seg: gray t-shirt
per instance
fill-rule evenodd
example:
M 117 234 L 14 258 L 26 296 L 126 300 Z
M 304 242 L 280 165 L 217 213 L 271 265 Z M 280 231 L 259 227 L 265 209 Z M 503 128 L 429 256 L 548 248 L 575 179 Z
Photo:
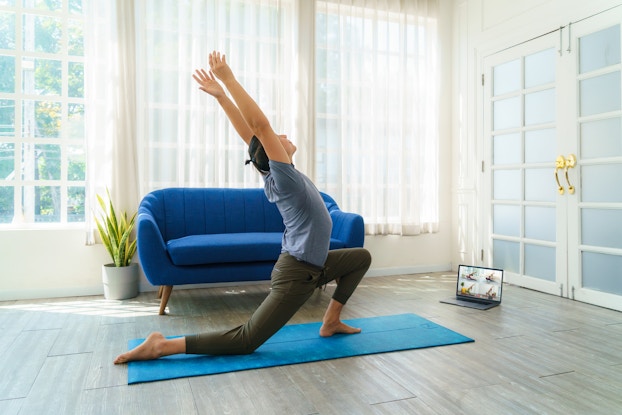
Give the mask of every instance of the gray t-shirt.
M 332 220 L 324 202 L 318 190 L 310 179 L 300 172 L 291 164 L 269 160 L 270 172 L 264 176 L 264 191 L 269 201 L 276 204 L 283 218 L 285 229 L 282 242 L 282 252 L 286 252 L 298 259 L 320 267 L 324 266 L 328 253 L 332 228 Z

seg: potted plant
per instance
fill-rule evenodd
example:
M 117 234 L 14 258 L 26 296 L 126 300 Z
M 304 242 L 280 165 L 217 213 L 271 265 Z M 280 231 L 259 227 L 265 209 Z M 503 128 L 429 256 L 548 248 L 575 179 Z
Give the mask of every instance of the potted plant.
M 101 210 L 99 216 L 95 215 L 95 220 L 101 240 L 111 257 L 113 262 L 102 266 L 102 276 L 105 298 L 118 300 L 132 298 L 138 296 L 138 267 L 136 263 L 132 263 L 132 259 L 136 251 L 136 239 L 133 233 L 136 217 L 135 212 L 128 221 L 127 212 L 118 212 L 114 207 L 108 189 L 106 189 L 108 203 L 98 194 L 97 199 Z

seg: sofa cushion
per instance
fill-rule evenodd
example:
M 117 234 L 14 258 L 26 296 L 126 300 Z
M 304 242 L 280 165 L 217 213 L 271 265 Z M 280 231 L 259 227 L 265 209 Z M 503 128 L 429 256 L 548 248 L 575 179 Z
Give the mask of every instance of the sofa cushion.
M 167 250 L 174 265 L 199 265 L 220 263 L 274 261 L 278 258 L 281 251 L 282 232 L 255 232 L 253 233 L 242 233 L 208 234 L 188 236 L 168 241 Z
M 276 261 L 281 253 L 282 232 L 260 232 L 258 233 L 239 233 L 196 235 L 171 240 L 167 244 L 167 250 L 174 265 L 183 266 L 245 262 Z M 345 243 L 331 237 L 330 244 L 330 249 L 339 249 L 345 247 Z

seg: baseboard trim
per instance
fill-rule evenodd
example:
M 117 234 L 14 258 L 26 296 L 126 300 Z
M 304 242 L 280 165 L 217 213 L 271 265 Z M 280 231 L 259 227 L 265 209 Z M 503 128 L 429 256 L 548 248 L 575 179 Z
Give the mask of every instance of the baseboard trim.
M 398 267 L 394 267 L 378 268 L 370 269 L 364 277 L 392 276 L 397 275 L 418 274 L 423 273 L 438 272 L 451 271 L 452 269 L 451 263 L 443 263 L 445 264 L 425 265 L 416 266 Z
M 94 296 L 103 295 L 103 286 L 100 284 L 95 286 L 73 287 L 66 287 L 38 289 L 10 290 L 2 290 L 0 293 L 0 301 L 11 301 L 36 299 L 57 298 L 73 297 Z

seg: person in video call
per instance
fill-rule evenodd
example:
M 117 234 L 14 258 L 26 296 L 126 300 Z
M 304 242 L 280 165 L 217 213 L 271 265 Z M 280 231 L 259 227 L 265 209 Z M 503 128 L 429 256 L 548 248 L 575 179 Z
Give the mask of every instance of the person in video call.
M 201 90 L 215 98 L 242 139 L 248 144 L 249 160 L 263 177 L 265 194 L 270 202 L 275 203 L 283 218 L 285 229 L 282 240 L 282 251 L 271 273 L 271 291 L 246 323 L 229 330 L 207 332 L 168 339 L 158 332 L 151 333 L 139 346 L 117 357 L 113 363 L 119 364 L 137 360 L 148 360 L 174 354 L 198 354 L 219 355 L 248 354 L 253 352 L 288 322 L 313 293 L 315 289 L 333 280 L 337 284 L 324 315 L 318 336 L 327 337 L 337 334 L 355 334 L 362 330 L 341 322 L 341 311 L 371 264 L 371 254 L 364 248 L 329 250 L 332 221 L 320 193 L 311 180 L 294 167 L 293 156 L 298 148 L 284 135 L 279 135 L 274 132 L 266 116 L 237 80 L 223 55 L 215 51 L 209 55 L 209 72 L 203 69 L 196 70 L 193 76 Z M 225 87 L 233 99 L 228 98 Z

